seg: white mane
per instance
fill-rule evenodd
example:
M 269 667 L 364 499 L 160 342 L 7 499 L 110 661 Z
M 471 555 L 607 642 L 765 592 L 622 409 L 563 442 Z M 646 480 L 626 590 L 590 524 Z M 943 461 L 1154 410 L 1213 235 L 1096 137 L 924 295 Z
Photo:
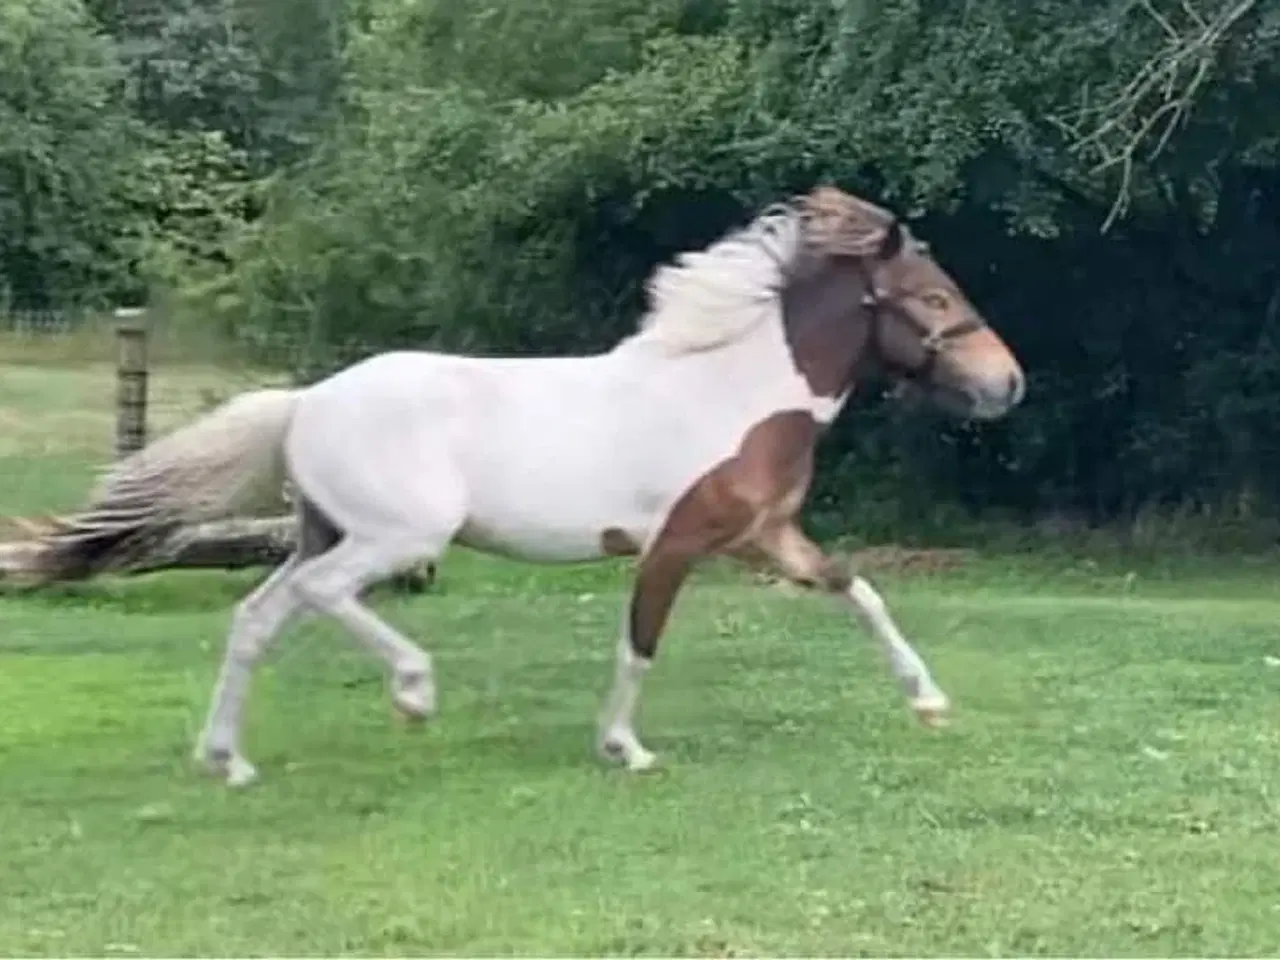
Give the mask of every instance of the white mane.
M 703 250 L 678 254 L 675 263 L 656 267 L 646 284 L 650 304 L 633 339 L 654 343 L 675 354 L 712 349 L 740 339 L 766 321 L 780 317 L 780 294 L 785 275 L 802 249 L 804 236 L 804 214 L 793 206 L 771 206 L 745 227 L 735 229 Z

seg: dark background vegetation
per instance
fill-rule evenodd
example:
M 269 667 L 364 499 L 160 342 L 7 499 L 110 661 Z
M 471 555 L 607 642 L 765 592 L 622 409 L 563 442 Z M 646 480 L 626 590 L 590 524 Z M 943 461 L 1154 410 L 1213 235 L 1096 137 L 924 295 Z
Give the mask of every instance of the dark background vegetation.
M 0 295 L 12 309 L 67 309 L 149 301 L 177 321 L 218 329 L 258 359 L 291 365 L 304 378 L 378 347 L 407 344 L 490 352 L 555 353 L 603 347 L 634 324 L 642 278 L 659 258 L 709 240 L 765 203 L 825 179 L 882 200 L 909 217 L 1023 358 L 1032 378 L 1029 402 L 1005 423 L 965 428 L 864 395 L 825 445 L 819 513 L 843 512 L 862 532 L 931 537 L 973 519 L 1063 535 L 1102 525 L 1137 540 L 1157 527 L 1237 546 L 1271 546 L 1280 502 L 1280 0 L 439 0 L 6 0 L 0 7 Z

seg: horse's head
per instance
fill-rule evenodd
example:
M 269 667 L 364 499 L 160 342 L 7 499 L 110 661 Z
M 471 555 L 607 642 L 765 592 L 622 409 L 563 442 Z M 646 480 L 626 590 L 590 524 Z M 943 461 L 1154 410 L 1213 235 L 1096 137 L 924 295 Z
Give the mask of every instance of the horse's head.
M 824 336 L 810 336 L 810 350 L 820 346 L 832 356 L 843 353 L 836 341 L 840 337 L 858 346 L 857 355 L 876 359 L 890 376 L 923 392 L 933 402 L 954 415 L 983 419 L 1000 418 L 1020 402 L 1025 392 L 1025 378 L 1019 363 L 1003 340 L 992 330 L 948 274 L 935 262 L 926 245 L 913 238 L 905 226 L 888 211 L 831 187 L 818 188 L 803 199 L 811 259 L 807 297 L 795 303 L 801 311 L 808 307 L 811 317 L 824 317 Z

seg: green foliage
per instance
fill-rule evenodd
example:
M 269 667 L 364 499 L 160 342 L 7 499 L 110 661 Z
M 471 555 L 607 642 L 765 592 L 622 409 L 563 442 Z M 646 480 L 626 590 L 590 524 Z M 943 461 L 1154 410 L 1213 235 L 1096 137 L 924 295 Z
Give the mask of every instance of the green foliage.
M 119 292 L 120 251 L 118 247 L 117 200 L 120 185 L 136 153 L 135 125 L 117 105 L 122 73 L 113 45 L 97 33 L 80 0 L 7 0 L 0 7 L 0 259 L 0 295 L 23 306 L 44 307 L 68 302 L 95 302 Z
M 957 494 L 963 503 L 1108 517 L 1155 500 L 1219 502 L 1248 485 L 1275 494 L 1259 452 L 1277 447 L 1269 338 L 1257 339 L 1257 319 L 1278 282 L 1266 250 L 1275 240 L 1274 132 L 1257 105 L 1279 91 L 1274 7 L 1210 4 L 1195 15 L 1125 2 L 939 4 L 743 0 L 642 10 L 574 3 L 555 21 L 538 2 L 493 9 L 423 2 L 369 9 L 349 50 L 348 110 L 341 134 L 254 231 L 224 300 L 243 336 L 260 343 L 307 342 L 306 369 L 325 368 L 376 344 L 417 343 L 456 349 L 555 352 L 603 347 L 634 322 L 643 278 L 658 259 L 704 243 L 769 199 L 827 178 L 886 199 L 913 217 L 1025 358 L 1033 374 L 1032 407 L 1005 425 L 970 430 L 865 404 L 828 445 L 832 460 L 865 464 L 858 476 L 838 470 L 824 498 L 874 482 L 904 511 Z M 550 44 L 581 54 L 546 64 L 529 54 Z M 1116 197 L 1124 198 L 1129 216 L 1108 224 Z M 1215 41 L 1201 27 L 1230 20 L 1230 27 Z
M 1095 520 L 1133 514 L 1150 502 L 1271 511 L 1280 500 L 1280 362 L 1280 278 L 1270 252 L 1280 243 L 1280 185 L 1274 105 L 1280 95 L 1280 0 L 969 0 L 660 0 L 519 0 L 489 5 L 446 0 L 280 0 L 160 0 L 143 6 L 93 0 L 91 9 L 110 36 L 49 28 L 44 55 L 60 98 L 90 113 L 102 91 L 125 85 L 133 116 L 119 115 L 57 161 L 80 193 L 24 182 L 1 202 L 62 211 L 33 233 L 20 215 L 0 228 L 43 237 L 0 261 L 10 287 L 22 287 L 34 261 L 53 263 L 53 288 L 77 291 L 180 286 L 190 315 L 309 377 L 377 347 L 408 344 L 482 352 L 560 353 L 605 347 L 634 324 L 647 272 L 675 251 L 703 245 L 762 205 L 826 179 L 883 200 L 909 216 L 1024 359 L 1033 376 L 1029 405 L 1010 421 L 977 430 L 882 405 L 872 390 L 823 451 L 833 464 L 819 498 L 832 506 L 854 491 L 904 516 L 939 503 Z M 12 130 L 52 122 L 29 110 Z M 63 230 L 71 209 L 89 214 Z
M 138 117 L 167 131 L 220 131 L 235 148 L 243 150 L 257 171 L 296 157 L 317 142 L 337 92 L 343 41 L 344 0 L 273 0 L 272 4 L 235 0 L 173 0 L 137 5 L 110 0 L 88 0 L 100 22 L 116 40 L 127 73 L 129 102 Z
M 202 133 L 181 132 L 155 136 L 133 172 L 128 191 L 133 207 L 128 221 L 139 225 L 140 234 L 134 238 L 140 271 L 150 283 L 168 289 L 185 284 L 196 284 L 211 271 L 215 278 L 232 263 L 233 247 L 245 223 L 256 210 L 255 195 L 259 184 L 250 177 L 245 153 L 230 146 L 220 130 Z
M 223 131 L 149 128 L 124 102 L 130 72 L 120 47 L 98 29 L 78 0 L 19 0 L 0 11 L 0 119 L 6 135 L 0 142 L 0 275 L 8 298 L 26 307 L 143 300 L 150 284 L 185 282 L 215 264 L 227 265 L 231 235 L 248 214 L 249 173 L 245 152 L 232 147 Z M 176 94 L 173 102 L 192 106 Z
M 348 50 L 356 93 L 376 89 L 394 95 L 409 89 L 454 85 L 479 91 L 494 99 L 557 100 L 579 92 L 609 73 L 634 70 L 640 63 L 644 41 L 656 32 L 680 25 L 681 5 L 675 0 L 578 0 L 570 5 L 553 0 L 516 0 L 480 5 L 462 0 L 425 0 L 407 4 L 386 4 L 369 11 Z

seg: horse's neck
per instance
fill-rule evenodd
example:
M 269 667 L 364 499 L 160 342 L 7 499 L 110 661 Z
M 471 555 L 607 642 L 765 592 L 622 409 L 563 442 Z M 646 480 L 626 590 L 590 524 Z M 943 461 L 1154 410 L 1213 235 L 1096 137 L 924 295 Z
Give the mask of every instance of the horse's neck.
M 642 377 L 662 399 L 663 405 L 680 406 L 688 416 L 703 418 L 709 431 L 726 430 L 732 435 L 775 413 L 790 410 L 804 410 L 825 426 L 833 419 L 846 398 L 817 397 L 797 368 L 780 324 L 765 322 L 738 340 L 713 349 L 672 356 L 662 352 L 662 346 L 642 341 L 620 344 L 617 359 L 629 365 L 632 370 L 644 370 Z
M 873 319 L 864 307 L 851 317 L 848 305 L 862 300 L 866 287 L 861 278 L 833 270 L 828 270 L 813 277 L 798 281 L 784 293 L 783 330 L 796 366 L 815 394 L 833 399 L 850 393 L 868 358 Z

